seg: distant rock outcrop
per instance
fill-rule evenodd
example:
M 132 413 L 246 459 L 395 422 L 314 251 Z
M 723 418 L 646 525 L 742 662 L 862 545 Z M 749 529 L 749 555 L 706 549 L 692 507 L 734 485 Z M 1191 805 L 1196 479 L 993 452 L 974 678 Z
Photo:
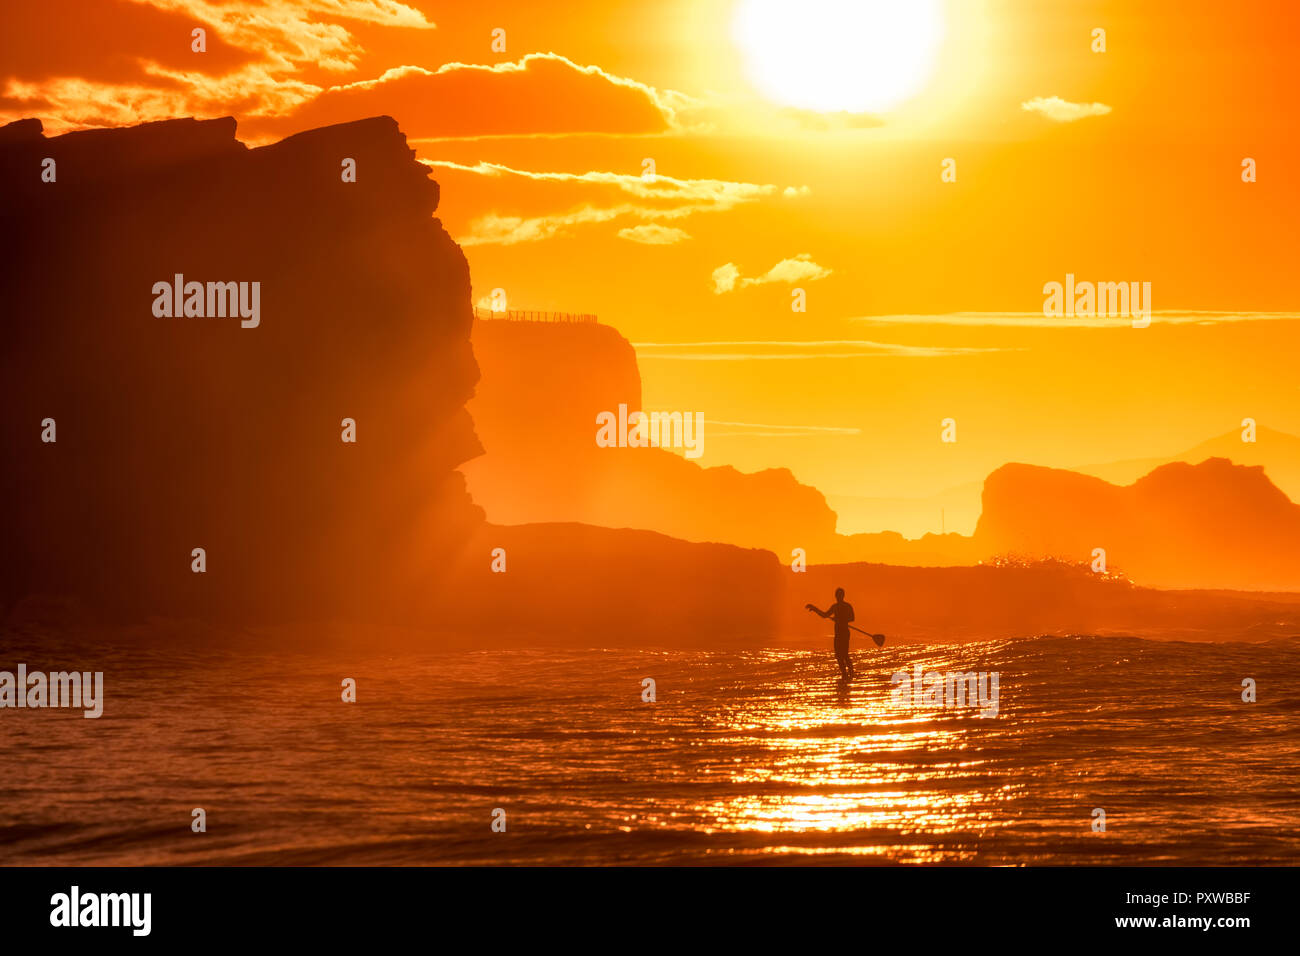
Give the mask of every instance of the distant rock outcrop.
M 814 549 L 835 537 L 835 515 L 817 489 L 801 484 L 784 468 L 745 474 L 729 466 L 705 468 L 677 453 L 658 448 L 604 448 L 596 446 L 597 416 L 602 410 L 616 413 L 621 402 L 631 411 L 642 410 L 641 382 L 634 349 L 614 328 L 594 323 L 541 323 L 489 320 L 474 323 L 473 344 L 483 375 L 470 408 L 486 453 L 464 468 L 475 501 L 483 505 L 490 520 L 501 523 L 580 522 L 608 527 L 648 529 L 696 542 L 720 542 L 771 549 L 788 560 L 792 548 Z
M 1259 424 L 1253 430 L 1252 441 L 1243 441 L 1243 429 L 1234 429 L 1214 437 L 1176 455 L 1159 458 L 1147 458 L 1076 467 L 1070 470 L 1096 476 L 1114 484 L 1130 484 L 1162 465 L 1174 462 L 1198 463 L 1210 458 L 1225 458 L 1238 465 L 1262 466 L 1269 480 L 1293 501 L 1300 501 L 1300 437 Z
M 1224 458 L 1211 458 L 1198 464 L 1174 463 L 1161 466 L 1130 486 L 1115 486 L 1098 478 L 1061 470 L 1012 463 L 994 471 L 985 482 L 982 513 L 973 541 L 988 554 L 1009 553 L 1090 563 L 1094 548 L 1105 549 L 1107 563 L 1141 584 L 1164 587 L 1281 590 L 1300 588 L 1300 508 L 1270 482 L 1262 468 L 1234 465 Z
M 1108 567 L 1145 586 L 1269 591 L 1300 589 L 1300 508 L 1277 489 L 1260 467 L 1238 467 L 1219 457 L 1195 465 L 1168 463 L 1129 486 L 1117 486 L 1083 473 L 1012 463 L 993 471 L 984 484 L 981 516 L 974 535 L 928 534 L 913 540 L 892 532 L 837 535 L 835 515 L 818 489 L 801 484 L 785 469 L 746 474 L 729 467 L 706 467 L 662 449 L 602 448 L 595 445 L 596 414 L 624 403 L 632 410 L 641 408 L 641 386 L 634 350 L 615 330 L 602 325 L 476 321 L 473 339 L 483 376 L 471 406 L 486 453 L 465 467 L 475 498 L 498 523 L 581 522 L 608 527 L 648 529 L 693 541 L 710 541 L 771 550 L 787 565 L 795 548 L 802 548 L 809 564 L 873 563 L 906 566 L 970 566 L 1010 554 L 1031 562 L 1049 557 L 1084 566 L 1092 564 L 1094 548 L 1105 548 Z
M 1051 557 L 1082 565 L 1092 564 L 1094 548 L 1105 548 L 1108 564 L 1142 585 L 1279 591 L 1300 588 L 1300 509 L 1272 485 L 1261 468 L 1237 467 L 1222 459 L 1160 467 L 1131 486 L 1120 487 L 1082 473 L 1013 463 L 993 471 L 984 484 L 981 519 L 973 536 L 928 534 L 913 540 L 892 532 L 837 535 L 835 515 L 820 492 L 781 468 L 747 475 L 729 467 L 706 468 L 666 450 L 596 447 L 596 413 L 626 404 L 632 411 L 641 408 L 641 386 L 634 350 L 615 330 L 601 325 L 490 321 L 476 321 L 472 338 L 483 375 L 471 407 L 486 453 L 465 467 L 471 489 L 491 520 L 501 523 L 580 522 L 608 527 L 648 529 L 693 541 L 710 541 L 771 550 L 786 564 L 799 547 L 810 564 L 865 562 L 906 566 L 964 566 L 1011 554 L 1031 561 Z

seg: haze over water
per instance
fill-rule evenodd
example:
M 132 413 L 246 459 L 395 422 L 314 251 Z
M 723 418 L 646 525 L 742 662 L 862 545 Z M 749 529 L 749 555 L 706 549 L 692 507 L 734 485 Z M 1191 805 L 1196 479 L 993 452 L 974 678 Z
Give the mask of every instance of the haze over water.
M 1228 864 L 1296 862 L 1295 781 L 1300 770 L 1300 647 L 1294 639 L 1244 645 L 1082 637 L 867 649 L 853 642 L 860 678 L 847 688 L 836 681 L 831 649 L 685 650 L 477 650 L 393 655 L 184 649 L 97 650 L 93 668 L 105 670 L 105 714 L 97 721 L 78 711 L 6 710 L 0 716 L 0 864 L 464 864 L 869 862 Z M 927 670 L 999 671 L 999 716 L 982 719 L 974 710 L 914 711 L 891 705 L 889 675 L 919 663 Z M 1 669 L 88 669 L 92 662 L 31 631 L 3 636 Z M 1241 678 L 1257 679 L 1259 703 L 1241 702 Z M 342 678 L 356 678 L 358 703 L 340 701 Z M 207 833 L 189 830 L 194 807 L 207 810 Z M 493 809 L 506 810 L 507 832 L 490 831 Z M 640 700 L 645 677 L 657 682 L 657 702 Z M 1092 832 L 1093 808 L 1106 810 L 1106 833 Z

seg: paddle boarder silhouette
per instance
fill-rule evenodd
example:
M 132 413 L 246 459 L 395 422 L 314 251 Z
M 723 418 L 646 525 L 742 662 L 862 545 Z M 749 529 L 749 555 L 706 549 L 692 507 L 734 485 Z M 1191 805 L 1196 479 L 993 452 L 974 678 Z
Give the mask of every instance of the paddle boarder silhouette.
M 843 588 L 837 588 L 835 592 L 835 603 L 824 612 L 810 603 L 806 605 L 807 610 L 814 612 L 823 618 L 834 618 L 834 648 L 842 679 L 848 680 L 854 677 L 852 662 L 849 653 L 850 624 L 855 618 L 852 606 L 844 600 L 845 592 Z

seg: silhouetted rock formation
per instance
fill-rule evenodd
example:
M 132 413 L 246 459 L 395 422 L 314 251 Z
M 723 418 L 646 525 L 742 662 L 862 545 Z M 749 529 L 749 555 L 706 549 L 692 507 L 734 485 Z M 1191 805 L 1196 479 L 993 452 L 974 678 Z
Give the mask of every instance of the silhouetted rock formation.
M 752 643 L 776 637 L 787 570 L 772 553 L 720 544 L 691 543 L 653 532 L 556 523 L 502 527 L 485 524 L 460 554 L 440 596 L 439 624 L 456 635 L 486 630 L 491 642 L 532 643 L 559 640 L 585 647 L 652 645 L 712 646 L 722 641 Z M 488 559 L 496 547 L 505 551 L 506 573 L 493 573 Z
M 467 262 L 435 217 L 439 191 L 391 118 L 381 117 L 304 133 L 270 146 L 249 150 L 235 139 L 234 120 L 184 120 L 45 138 L 31 119 L 0 128 L 0 214 L 9 246 L 0 269 L 6 345 L 0 360 L 0 528 L 0 610 L 58 610 L 63 595 L 122 618 L 200 617 L 244 624 L 325 619 L 394 622 L 467 634 L 549 635 L 684 640 L 707 632 L 752 638 L 773 632 L 776 592 L 740 607 L 719 600 L 718 591 L 774 582 L 777 565 L 772 555 L 573 525 L 503 529 L 485 525 L 456 468 L 481 451 L 465 406 L 479 374 L 470 345 L 472 312 Z M 185 281 L 260 284 L 260 312 L 254 328 L 236 316 L 185 316 L 181 295 L 171 316 L 157 314 L 157 282 L 167 288 L 179 273 Z M 568 414 L 574 369 L 561 363 L 551 368 L 544 402 L 513 409 L 521 417 Z M 561 456 L 557 471 L 580 476 L 583 463 L 539 431 L 540 445 Z M 491 574 L 492 547 L 506 547 L 509 573 Z M 356 443 L 342 442 L 343 419 L 355 420 Z M 206 572 L 191 571 L 195 548 L 206 550 Z M 42 442 L 43 420 L 54 419 L 56 442 Z M 345 158 L 356 161 L 355 183 L 341 177 Z M 41 180 L 46 157 L 56 161 L 54 182 Z M 610 368 L 608 382 L 622 381 L 625 369 Z
M 473 344 L 483 375 L 470 408 L 486 453 L 464 468 L 472 493 L 491 521 L 509 524 L 536 522 L 583 522 L 607 527 L 648 529 L 696 542 L 720 542 L 771 549 L 787 559 L 795 546 L 815 550 L 835 537 L 835 517 L 819 490 L 799 483 L 787 469 L 770 469 L 748 475 L 728 466 L 704 468 L 679 453 L 660 448 L 601 448 L 596 445 L 597 415 L 626 404 L 630 412 L 642 410 L 641 384 L 634 349 L 615 329 L 599 324 L 528 323 L 487 320 L 474 323 Z
M 748 475 L 727 467 L 703 468 L 679 455 L 655 448 L 600 448 L 595 445 L 596 414 L 625 403 L 631 411 L 641 408 L 640 378 L 633 349 L 614 329 L 594 325 L 486 321 L 475 322 L 473 338 L 483 377 L 470 407 L 487 451 L 465 468 L 474 495 L 493 521 L 507 524 L 558 521 L 648 529 L 694 541 L 712 541 L 771 550 L 786 564 L 794 548 L 802 548 L 810 564 L 865 562 L 906 566 L 970 566 L 1004 554 L 1090 564 L 1094 547 L 1105 547 L 1109 563 L 1142 585 L 1277 590 L 1300 588 L 1300 549 L 1295 506 L 1271 484 L 1260 468 L 1234 468 L 1221 458 L 1195 467 L 1169 464 L 1125 489 L 1073 472 L 1013 463 L 994 471 L 984 484 L 982 516 L 974 536 L 928 534 L 913 540 L 892 532 L 836 535 L 834 514 L 818 490 L 800 483 L 783 468 Z M 1279 456 L 1285 449 L 1280 432 L 1263 435 Z
M 1293 502 L 1300 502 L 1300 437 L 1261 425 L 1255 429 L 1255 441 L 1242 441 L 1243 430 L 1239 428 L 1214 437 L 1178 454 L 1166 457 L 1137 459 L 1070 468 L 1074 471 L 1099 477 L 1113 484 L 1123 485 L 1130 484 L 1162 465 L 1175 462 L 1200 463 L 1209 458 L 1224 458 L 1237 465 L 1262 466 L 1269 480 Z
M 780 470 L 745 476 L 728 468 L 704 469 L 664 450 L 596 448 L 595 413 L 641 402 L 633 352 L 617 333 L 599 326 L 537 327 L 500 349 L 493 329 L 478 337 L 491 375 L 475 403 L 486 443 L 510 468 L 491 492 L 495 507 L 545 491 L 545 508 L 572 507 L 590 521 L 645 522 L 690 538 L 717 537 L 732 544 L 695 544 L 651 532 L 561 524 L 487 525 L 456 469 L 482 451 L 466 408 L 477 378 L 467 262 L 433 215 L 439 194 L 391 118 L 377 118 L 311 132 L 251 151 L 235 140 L 234 121 L 179 121 L 45 138 L 32 120 L 0 128 L 0 227 L 9 244 L 0 265 L 5 347 L 0 354 L 0 610 L 57 611 L 61 594 L 125 618 L 200 617 L 251 624 L 332 619 L 406 624 L 468 639 L 694 645 L 820 635 L 802 605 L 845 585 L 864 625 L 902 637 L 949 638 L 1126 629 L 1170 633 L 1220 626 L 1234 636 L 1294 625 L 1297 603 L 1265 597 L 1164 595 L 1073 569 L 831 567 L 826 561 L 870 552 L 1057 554 L 1085 562 L 1095 546 L 1139 580 L 1252 588 L 1296 587 L 1300 512 L 1258 471 L 1218 461 L 1164 467 L 1126 489 L 1064 472 L 1010 465 L 990 476 L 976 538 L 836 537 L 823 497 Z M 259 320 L 158 313 L 159 298 L 178 274 L 196 282 L 260 284 Z M 790 547 L 808 550 L 808 573 L 788 568 Z M 342 419 L 355 419 L 357 443 L 341 442 Z M 206 550 L 206 572 L 191 571 L 194 548 Z M 493 549 L 504 550 L 507 573 L 492 573 Z M 356 183 L 341 179 L 343 160 L 356 160 Z M 42 181 L 45 158 L 55 160 L 56 181 Z M 778 553 L 733 546 L 763 542 Z
M 1270 482 L 1260 467 L 1237 466 L 1219 457 L 1196 464 L 1176 463 L 1161 466 L 1132 485 L 1121 487 L 1074 472 L 1009 463 L 991 474 L 985 483 L 982 514 L 973 540 L 986 552 L 1058 557 L 1073 562 L 1091 562 L 1093 548 L 1105 548 L 1108 567 L 1121 569 L 1133 580 L 1150 586 L 1279 590 L 1300 588 L 1300 509 Z
M 9 246 L 0 269 L 6 343 L 0 362 L 0 524 L 5 528 L 0 585 L 7 600 L 33 592 L 67 592 L 124 614 L 206 614 L 243 619 L 390 613 L 418 598 L 448 541 L 464 540 L 481 520 L 455 467 L 479 451 L 465 404 L 478 375 L 468 339 L 472 320 L 467 262 L 435 218 L 438 191 L 391 118 L 380 117 L 302 134 L 264 148 L 248 149 L 236 140 L 234 120 L 183 120 L 44 138 L 31 120 L 0 130 L 0 214 Z M 190 282 L 260 282 L 260 325 L 245 329 L 238 318 L 158 317 L 153 286 L 180 273 Z M 341 442 L 343 418 L 357 421 L 357 444 Z M 191 572 L 193 548 L 206 549 L 207 572 Z M 42 443 L 42 420 L 57 422 L 57 443 Z M 356 183 L 341 181 L 343 159 L 356 160 Z M 56 160 L 56 182 L 41 181 L 45 157 Z

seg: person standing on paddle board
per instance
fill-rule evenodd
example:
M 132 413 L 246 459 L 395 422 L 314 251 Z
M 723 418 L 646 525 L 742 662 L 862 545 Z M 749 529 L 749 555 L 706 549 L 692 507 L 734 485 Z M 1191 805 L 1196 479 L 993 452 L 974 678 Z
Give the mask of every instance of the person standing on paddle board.
M 805 607 L 823 618 L 834 618 L 834 646 L 836 658 L 843 679 L 851 679 L 854 675 L 851 659 L 849 653 L 850 624 L 855 618 L 852 606 L 844 601 L 845 593 L 844 588 L 838 588 L 835 592 L 836 602 L 825 611 L 820 610 L 810 603 Z

